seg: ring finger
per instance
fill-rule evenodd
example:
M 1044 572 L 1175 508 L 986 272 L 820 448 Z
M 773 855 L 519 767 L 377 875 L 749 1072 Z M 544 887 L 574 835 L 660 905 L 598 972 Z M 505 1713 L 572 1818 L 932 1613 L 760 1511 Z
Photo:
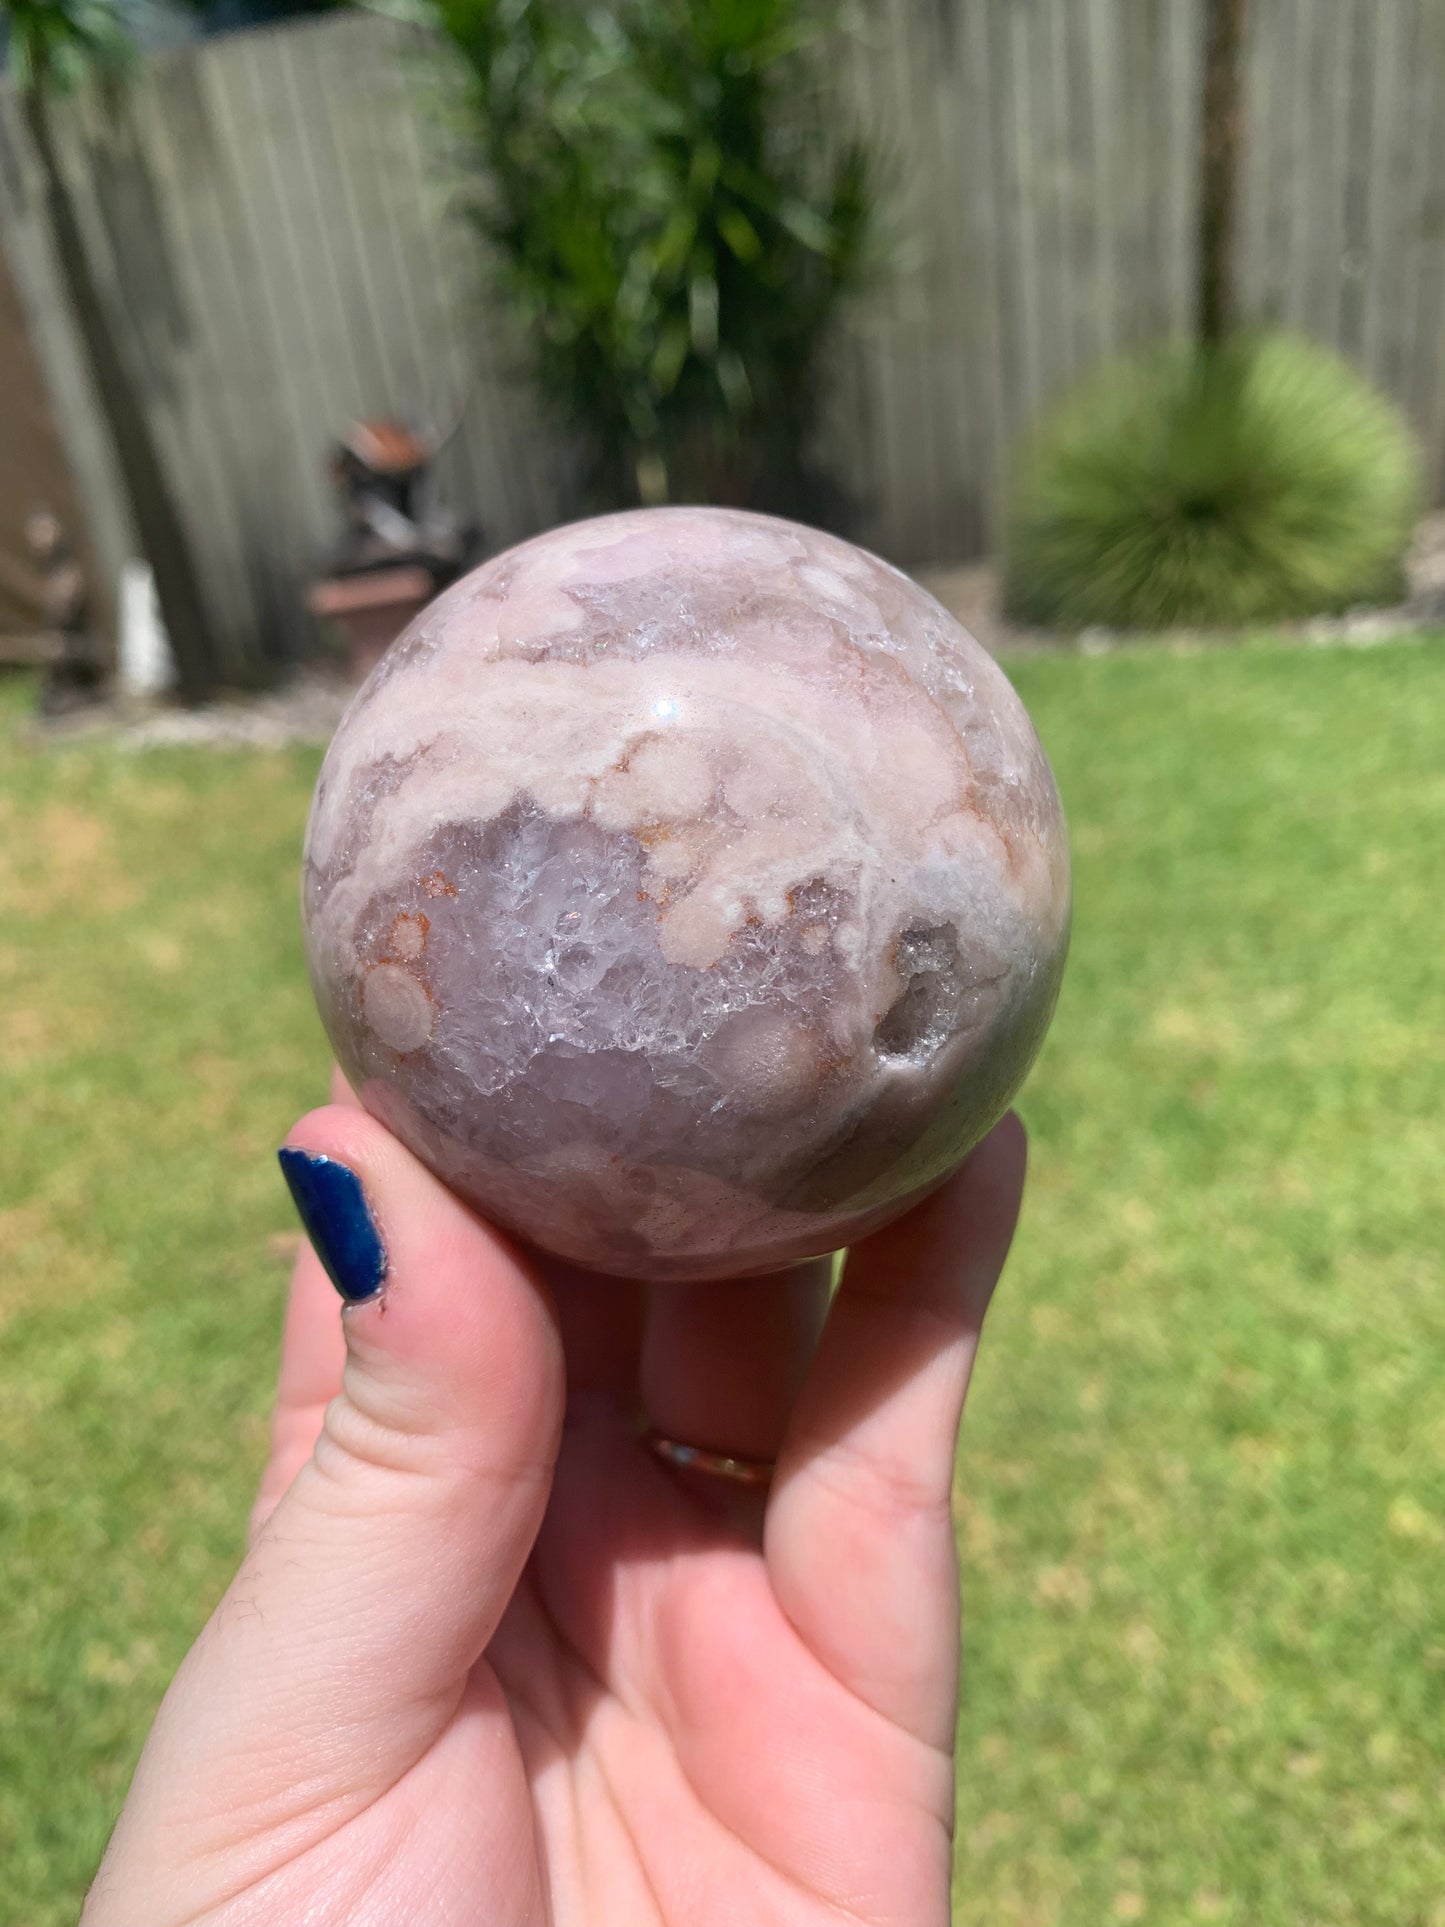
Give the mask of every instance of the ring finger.
M 639 1365 L 642 1404 L 655 1430 L 668 1439 L 712 1453 L 766 1462 L 775 1458 L 797 1396 L 818 1343 L 828 1306 L 833 1260 L 827 1256 L 784 1271 L 744 1280 L 656 1286 L 651 1294 Z

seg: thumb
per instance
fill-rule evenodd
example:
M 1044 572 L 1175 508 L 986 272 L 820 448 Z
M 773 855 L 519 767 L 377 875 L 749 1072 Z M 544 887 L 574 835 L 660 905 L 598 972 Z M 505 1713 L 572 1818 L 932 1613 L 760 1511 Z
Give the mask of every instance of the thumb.
M 324 1831 L 380 1796 L 429 1750 L 456 1713 L 469 1674 L 499 1622 L 530 1552 L 549 1493 L 563 1414 L 562 1350 L 550 1308 L 536 1279 L 507 1241 L 476 1218 L 377 1122 L 359 1109 L 327 1106 L 298 1123 L 280 1157 L 313 1244 L 342 1295 L 347 1354 L 341 1394 L 330 1403 L 314 1452 L 260 1532 L 240 1571 L 173 1684 L 141 1762 L 126 1819 L 144 1804 L 148 1780 L 162 1790 L 172 1844 L 189 1807 L 201 1835 L 192 1846 L 208 1855 L 231 1844 L 213 1832 L 245 1814 L 248 1833 L 276 1832 L 294 1855 L 309 1816 L 325 1816 Z

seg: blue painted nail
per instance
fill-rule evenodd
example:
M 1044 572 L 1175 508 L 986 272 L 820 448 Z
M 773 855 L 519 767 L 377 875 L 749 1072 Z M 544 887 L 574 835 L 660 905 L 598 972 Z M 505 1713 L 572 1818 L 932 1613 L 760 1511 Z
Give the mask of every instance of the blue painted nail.
M 277 1156 L 308 1238 L 340 1295 L 350 1305 L 374 1299 L 383 1289 L 388 1269 L 386 1251 L 357 1173 L 338 1161 L 285 1146 Z

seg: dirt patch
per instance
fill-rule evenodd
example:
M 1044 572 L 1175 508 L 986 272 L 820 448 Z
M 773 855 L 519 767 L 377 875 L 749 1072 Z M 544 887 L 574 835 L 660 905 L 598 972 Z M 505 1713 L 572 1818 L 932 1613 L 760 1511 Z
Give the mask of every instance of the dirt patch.
M 65 804 L 47 806 L 38 826 L 38 839 L 45 862 L 68 874 L 93 870 L 101 856 L 108 856 L 111 848 L 111 833 L 105 822 L 97 816 Z
M 15 1316 L 63 1298 L 67 1303 L 90 1293 L 96 1286 L 98 1270 L 93 1258 L 70 1244 L 57 1229 L 49 1208 L 34 1199 L 0 1211 L 0 1330 Z
M 49 995 L 44 981 L 28 976 L 6 987 L 0 998 L 0 1070 L 8 1074 L 28 1073 L 51 1060 L 62 1060 L 93 1043 L 105 1029 L 105 1015 L 100 1009 Z M 9 973 L 20 979 L 22 954 L 15 951 L 16 969 L 7 974 L 4 955 L 0 953 L 0 979 Z
M 0 909 L 10 916 L 32 918 L 71 908 L 82 908 L 90 915 L 119 913 L 136 901 L 136 886 L 125 876 L 116 854 L 114 832 L 100 816 L 70 804 L 52 803 L 28 822 L 20 812 L 12 813 L 0 865 Z
M 0 1010 L 0 1070 L 10 1075 L 31 1071 L 48 1059 L 62 1054 L 75 1039 L 74 1012 L 66 1012 L 63 1017 L 49 1017 L 33 1006 L 21 1004 Z

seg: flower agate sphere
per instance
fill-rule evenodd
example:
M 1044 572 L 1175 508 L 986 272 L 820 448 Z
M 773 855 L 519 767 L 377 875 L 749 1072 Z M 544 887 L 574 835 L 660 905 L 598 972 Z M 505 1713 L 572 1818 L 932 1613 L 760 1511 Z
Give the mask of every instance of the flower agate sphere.
M 1007 1106 L 1046 1030 L 1063 968 L 1070 904 L 1065 829 L 1051 772 L 1022 705 L 993 661 L 927 594 L 890 566 L 840 540 L 785 522 L 731 511 L 668 509 L 623 514 L 556 530 L 488 562 L 431 605 L 393 647 L 355 699 L 330 746 L 314 800 L 305 855 L 304 918 L 313 983 L 327 1031 L 362 1101 L 472 1206 L 547 1251 L 602 1271 L 664 1281 L 751 1274 L 834 1248 L 894 1217 L 950 1171 Z

